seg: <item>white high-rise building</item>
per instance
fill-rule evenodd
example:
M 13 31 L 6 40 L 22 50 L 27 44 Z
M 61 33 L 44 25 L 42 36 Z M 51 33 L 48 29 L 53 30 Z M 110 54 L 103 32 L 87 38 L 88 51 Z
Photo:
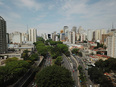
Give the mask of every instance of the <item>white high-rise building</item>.
M 107 37 L 107 54 L 108 56 L 116 58 L 116 33 L 112 36 Z
M 75 31 L 73 32 L 77 33 L 77 27 L 75 26 L 74 25 L 71 31 Z
M 24 43 L 28 42 L 29 35 L 26 33 L 22 33 L 22 43 Z
M 93 37 L 93 30 L 89 29 L 88 29 L 87 33 L 87 37 L 88 41 L 92 41 Z
M 95 38 L 96 42 L 97 40 L 101 41 L 102 39 L 102 34 L 106 34 L 106 30 L 104 29 L 98 29 L 100 30 L 95 30 Z
M 86 34 L 80 34 L 80 40 L 81 42 L 85 40 L 86 40 Z
M 81 25 L 78 29 L 78 33 L 81 34 L 85 31 L 84 30 Z
M 34 42 L 36 42 L 37 34 L 37 29 L 29 29 L 28 31 L 29 37 L 29 41 Z
M 68 34 L 68 40 L 71 44 L 71 31 L 69 31 Z
M 9 34 L 9 39 L 10 43 L 13 43 L 22 44 L 22 34 L 19 32 L 15 31 L 15 32 Z
M 72 31 L 72 43 L 75 44 L 75 39 L 76 35 L 75 37 L 75 31 Z
M 42 38 L 45 40 L 49 39 L 48 38 L 46 33 L 42 33 L 44 34 L 41 34 Z

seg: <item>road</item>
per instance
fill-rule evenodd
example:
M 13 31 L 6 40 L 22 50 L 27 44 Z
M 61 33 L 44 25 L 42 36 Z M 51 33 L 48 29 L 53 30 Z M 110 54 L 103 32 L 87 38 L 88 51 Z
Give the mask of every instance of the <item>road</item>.
M 87 68 L 87 66 L 85 65 L 83 60 L 81 60 L 83 59 L 77 56 L 74 56 L 81 66 L 82 66 L 84 74 L 85 74 L 87 81 L 87 87 L 90 87 L 88 86 L 92 85 L 92 87 L 94 87 L 94 85 L 90 79 L 89 78 L 88 71 L 84 68 Z
M 47 58 L 44 60 L 46 60 L 45 63 L 45 67 L 48 66 L 50 66 L 52 63 L 52 59 L 50 55 L 48 54 Z
M 64 63 L 62 65 L 69 70 L 70 70 L 72 76 L 75 83 L 75 87 L 79 87 L 78 85 L 78 81 L 77 77 L 78 79 L 77 72 L 77 67 L 75 62 L 71 57 L 67 57 L 64 55 L 63 54 L 63 59 Z

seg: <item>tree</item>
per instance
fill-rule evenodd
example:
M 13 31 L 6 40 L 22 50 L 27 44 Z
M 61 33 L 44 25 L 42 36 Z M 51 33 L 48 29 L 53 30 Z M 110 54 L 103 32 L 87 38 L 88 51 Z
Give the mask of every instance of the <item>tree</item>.
M 71 73 L 70 74 L 69 70 L 66 69 L 66 68 L 58 66 L 52 65 L 54 66 L 49 66 L 43 69 L 43 70 L 38 73 L 37 72 L 36 78 L 36 82 L 38 87 L 57 87 L 55 86 L 60 87 L 73 87 L 74 83 L 73 78 L 72 80 Z
M 59 49 L 56 45 L 55 47 L 51 48 L 51 55 L 53 59 L 56 59 L 59 55 L 60 57 L 62 53 L 60 49 L 60 47 Z
M 46 47 L 44 46 L 38 46 L 37 50 L 39 54 L 45 57 L 47 53 L 48 52 Z
M 22 76 L 26 73 L 30 66 L 29 63 L 23 60 L 16 60 L 18 61 L 13 61 L 7 62 L 5 66 L 0 67 L 0 85 L 1 87 L 5 87 L 14 83 L 15 82 Z
M 65 54 L 68 58 L 70 56 L 70 52 L 69 51 L 65 51 L 64 55 Z
M 28 60 L 29 56 L 28 53 L 29 51 L 28 50 L 24 50 L 21 56 L 21 58 L 25 59 L 23 60 Z
M 39 57 L 37 53 L 33 53 L 29 58 L 29 60 L 31 60 L 33 62 L 39 59 Z
M 54 45 L 53 46 L 57 44 L 56 41 L 50 41 L 50 45 Z
M 55 64 L 60 66 L 61 64 L 62 59 L 63 61 L 62 56 L 58 56 L 55 61 Z
M 44 43 L 45 40 L 41 37 L 37 37 L 37 41 L 42 41 Z
M 19 59 L 15 57 L 11 57 L 13 58 L 9 58 L 5 60 L 5 64 L 6 63 L 13 61 L 17 61 Z
M 77 55 L 79 51 L 79 49 L 75 48 L 72 50 L 72 53 Z
M 90 75 L 90 79 L 95 83 L 99 84 L 100 83 L 100 79 L 103 75 L 102 71 L 100 70 L 96 67 L 93 67 L 88 69 L 88 74 Z
M 56 41 L 57 44 L 62 44 L 64 43 L 60 41 Z
M 64 53 L 66 52 L 64 51 L 68 51 L 68 46 L 64 44 L 57 44 L 57 46 L 63 54 Z

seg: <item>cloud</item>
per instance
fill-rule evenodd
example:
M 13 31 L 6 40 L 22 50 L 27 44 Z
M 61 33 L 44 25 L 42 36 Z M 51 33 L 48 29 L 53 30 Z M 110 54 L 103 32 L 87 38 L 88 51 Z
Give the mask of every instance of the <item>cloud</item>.
M 36 1 L 38 0 L 14 0 L 14 3 L 16 6 L 29 8 L 29 9 L 33 9 L 37 11 L 41 9 L 43 6 L 43 4 L 39 2 Z
M 4 5 L 3 4 L 0 0 L 0 5 Z

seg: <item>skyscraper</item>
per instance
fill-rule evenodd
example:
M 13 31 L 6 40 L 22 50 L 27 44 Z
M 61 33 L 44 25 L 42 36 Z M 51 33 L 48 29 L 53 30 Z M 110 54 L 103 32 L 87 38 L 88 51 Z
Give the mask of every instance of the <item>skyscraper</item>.
M 6 22 L 0 15 L 0 53 L 6 53 L 7 52 L 7 48 L 6 35 Z
M 29 41 L 34 42 L 36 42 L 37 34 L 37 30 L 35 29 L 29 29 L 28 31 L 29 37 Z
M 107 55 L 112 57 L 116 58 L 116 33 L 113 33 L 115 34 L 108 37 L 107 38 Z
M 72 31 L 74 31 L 76 34 L 77 30 L 77 27 L 75 26 L 73 26 Z
M 78 33 L 81 34 L 85 31 L 84 30 L 81 25 L 78 29 Z
M 97 40 L 101 41 L 102 39 L 102 34 L 106 34 L 106 30 L 104 29 L 97 29 L 99 30 L 95 30 L 95 38 L 96 42 Z
M 93 37 L 93 30 L 89 29 L 88 29 L 87 33 L 87 37 L 88 41 L 92 41 Z
M 68 26 L 64 26 L 63 31 L 65 34 L 65 30 L 68 29 Z

